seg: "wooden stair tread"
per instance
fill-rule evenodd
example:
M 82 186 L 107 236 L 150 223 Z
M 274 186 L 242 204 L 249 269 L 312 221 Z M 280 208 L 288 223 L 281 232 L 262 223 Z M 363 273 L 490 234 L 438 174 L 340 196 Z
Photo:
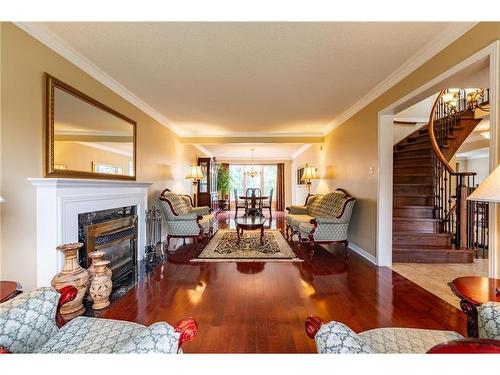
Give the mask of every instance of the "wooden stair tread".
M 411 173 L 401 173 L 397 174 L 397 176 L 418 177 L 430 177 L 433 175 L 430 173 L 415 172 Z M 401 184 L 400 182 L 399 184 Z
M 393 216 L 393 221 L 408 221 L 427 222 L 437 222 L 438 220 L 439 219 L 431 218 L 425 218 L 411 217 L 407 217 Z
M 435 206 L 429 205 L 420 205 L 422 206 L 416 205 L 393 205 L 393 209 L 397 209 L 402 210 L 400 209 L 409 210 L 435 210 L 436 208 Z
M 414 193 L 410 194 L 406 193 L 395 193 L 394 192 L 393 197 L 402 198 L 416 198 L 427 197 L 431 198 L 433 197 L 428 194 L 422 193 Z
M 413 161 L 417 160 L 422 161 L 429 161 L 429 164 L 431 160 L 431 156 L 430 155 L 426 156 L 416 156 L 418 157 L 412 156 L 404 156 L 396 155 L 396 158 L 395 156 L 394 161 L 404 161 L 409 160 Z
M 393 237 L 396 236 L 409 236 L 428 237 L 448 237 L 452 236 L 448 233 L 412 233 L 404 232 L 396 233 L 397 232 L 393 233 Z
M 393 250 L 406 251 L 413 251 L 417 250 L 428 251 L 459 251 L 464 249 L 456 249 L 450 246 L 440 246 L 422 245 L 424 246 L 416 245 L 393 245 Z
M 406 165 L 394 165 L 393 168 L 396 169 L 403 169 L 418 168 L 422 168 L 426 167 L 431 168 L 431 166 L 413 165 L 414 164 L 410 165 L 408 164 Z M 408 160 L 410 160 L 409 158 Z
M 433 184 L 425 183 L 401 183 L 400 182 L 392 184 L 395 186 L 426 186 L 431 187 L 432 185 Z
M 403 153 L 408 152 L 423 151 L 430 150 L 431 148 L 430 144 L 429 146 L 422 147 L 409 149 L 398 149 L 393 152 L 397 153 Z

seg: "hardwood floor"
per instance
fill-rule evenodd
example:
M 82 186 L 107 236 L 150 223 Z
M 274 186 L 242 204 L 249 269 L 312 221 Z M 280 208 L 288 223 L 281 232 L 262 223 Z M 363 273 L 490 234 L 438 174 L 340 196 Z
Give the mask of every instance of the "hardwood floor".
M 307 258 L 308 247 L 294 241 L 292 246 L 298 257 L 306 260 L 300 263 L 189 263 L 190 259 L 196 257 L 202 245 L 190 242 L 185 245 L 180 240 L 175 252 L 167 261 L 152 272 L 133 289 L 100 313 L 101 317 L 129 320 L 148 325 L 158 321 L 174 322 L 185 317 L 192 317 L 197 320 L 199 327 L 198 337 L 183 348 L 186 353 L 290 353 L 315 352 L 314 342 L 304 334 L 304 321 L 310 315 L 318 315 L 326 321 L 337 320 L 346 324 L 356 331 L 392 326 L 455 330 L 465 335 L 466 323 L 464 313 L 388 268 L 378 268 L 352 251 L 348 265 L 344 263 L 344 251 L 342 246 L 334 249 L 332 254 L 319 246 L 312 261 Z M 274 212 L 273 226 L 283 229 L 284 214 Z M 232 215 L 225 213 L 219 215 L 220 228 L 228 227 Z

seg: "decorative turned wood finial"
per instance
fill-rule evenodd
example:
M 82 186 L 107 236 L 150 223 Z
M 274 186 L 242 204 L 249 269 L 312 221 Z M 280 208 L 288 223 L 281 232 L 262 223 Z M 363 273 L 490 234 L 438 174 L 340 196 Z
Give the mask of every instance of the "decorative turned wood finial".
M 322 319 L 316 316 L 311 316 L 306 319 L 305 325 L 305 329 L 306 333 L 309 338 L 314 339 L 321 326 L 323 323 Z

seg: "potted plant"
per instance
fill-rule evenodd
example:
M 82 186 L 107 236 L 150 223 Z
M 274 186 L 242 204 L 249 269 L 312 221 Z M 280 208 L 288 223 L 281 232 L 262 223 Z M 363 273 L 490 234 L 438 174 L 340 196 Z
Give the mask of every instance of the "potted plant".
M 229 169 L 224 167 L 221 163 L 220 165 L 219 163 L 217 173 L 217 187 L 219 194 L 219 200 L 218 202 L 220 210 L 229 210 L 229 203 L 230 181 L 230 176 Z

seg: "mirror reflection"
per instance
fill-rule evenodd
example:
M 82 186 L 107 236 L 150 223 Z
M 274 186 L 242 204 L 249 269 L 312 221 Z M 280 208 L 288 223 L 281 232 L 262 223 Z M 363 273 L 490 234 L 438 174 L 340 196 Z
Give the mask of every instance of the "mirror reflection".
M 53 111 L 52 115 L 53 125 L 53 154 L 52 167 L 48 174 L 60 175 L 69 174 L 75 175 L 82 174 L 91 178 L 93 174 L 105 174 L 120 178 L 135 179 L 134 156 L 134 133 L 135 123 L 126 120 L 112 110 L 108 111 L 100 107 L 100 104 L 87 97 L 81 97 L 67 91 L 67 87 L 59 87 L 56 83 L 53 87 Z

